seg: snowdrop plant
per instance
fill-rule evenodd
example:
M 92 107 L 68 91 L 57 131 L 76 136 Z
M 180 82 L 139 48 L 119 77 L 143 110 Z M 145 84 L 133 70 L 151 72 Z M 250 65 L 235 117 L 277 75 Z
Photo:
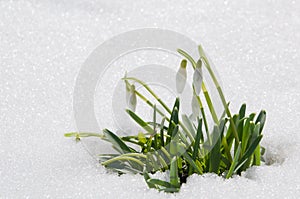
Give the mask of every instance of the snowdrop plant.
M 168 107 L 146 83 L 133 77 L 127 77 L 125 74 L 124 80 L 126 87 L 126 96 L 129 109 L 126 110 L 127 114 L 144 130 L 136 135 L 120 137 L 114 133 L 107 129 L 103 129 L 103 134 L 85 133 L 70 133 L 64 135 L 68 137 L 74 137 L 78 140 L 82 137 L 94 136 L 111 143 L 117 154 L 99 154 L 100 163 L 107 168 L 122 174 L 127 173 L 137 173 L 142 174 L 149 188 L 153 188 L 167 192 L 178 192 L 182 183 L 185 183 L 188 177 L 193 174 L 201 175 L 210 172 L 228 178 L 235 174 L 239 175 L 248 168 L 254 165 L 260 165 L 264 148 L 259 145 L 262 138 L 262 133 L 266 119 L 266 113 L 263 109 L 257 116 L 254 112 L 246 116 L 246 104 L 242 105 L 237 114 L 232 115 L 219 83 L 201 46 L 199 46 L 199 57 L 196 62 L 189 54 L 182 50 L 177 50 L 184 58 L 181 63 L 178 71 L 176 75 L 176 86 L 178 94 L 182 93 L 186 84 L 187 74 L 186 69 L 188 60 L 194 69 L 193 78 L 193 97 L 191 102 L 192 110 L 191 118 L 185 114 L 179 115 L 180 105 L 180 99 L 177 97 L 172 108 Z M 211 97 L 206 87 L 203 76 L 202 67 L 206 67 L 209 73 L 210 77 L 213 81 L 223 105 L 224 111 L 221 117 L 217 116 Z M 134 112 L 137 102 L 137 98 L 147 104 L 153 111 L 153 117 L 152 121 L 146 121 Z M 162 106 L 166 113 L 157 108 L 156 104 L 148 99 L 135 89 L 134 84 L 139 84 L 155 98 L 156 102 Z M 154 179 L 150 175 L 158 171 L 163 172 L 168 171 L 169 180 Z M 213 122 L 212 129 L 208 124 L 208 118 L 212 118 Z M 156 119 L 158 114 L 162 116 L 162 122 Z M 204 103 L 206 103 L 208 111 L 205 108 Z M 204 101 L 200 95 L 204 95 Z

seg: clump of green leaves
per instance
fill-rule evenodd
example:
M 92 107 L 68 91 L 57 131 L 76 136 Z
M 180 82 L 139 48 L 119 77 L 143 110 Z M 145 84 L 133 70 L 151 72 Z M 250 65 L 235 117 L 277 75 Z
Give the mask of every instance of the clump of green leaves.
M 199 45 L 199 58 L 197 62 L 188 54 L 182 50 L 177 51 L 186 58 L 182 60 L 176 78 L 176 84 L 177 92 L 181 93 L 184 89 L 187 77 L 186 69 L 188 60 L 194 69 L 193 82 L 192 114 L 188 116 L 185 114 L 179 115 L 180 105 L 180 99 L 177 97 L 171 110 L 151 89 L 146 83 L 133 77 L 129 77 L 125 76 L 123 79 L 126 85 L 128 107 L 131 108 L 126 110 L 128 114 L 144 131 L 134 136 L 129 136 L 119 137 L 108 129 L 104 129 L 102 134 L 80 133 L 69 133 L 64 135 L 68 137 L 75 136 L 78 141 L 82 137 L 95 136 L 111 143 L 113 147 L 119 154 L 103 154 L 99 155 L 100 161 L 102 165 L 121 174 L 126 173 L 139 173 L 144 175 L 145 180 L 149 187 L 168 192 L 178 192 L 182 183 L 186 183 L 187 177 L 195 173 L 200 175 L 208 172 L 215 173 L 229 179 L 234 173 L 239 175 L 245 170 L 253 165 L 261 165 L 261 156 L 264 150 L 260 145 L 263 129 L 266 119 L 266 112 L 262 111 L 256 116 L 255 112 L 246 116 L 246 104 L 243 104 L 237 114 L 232 115 L 229 109 L 229 104 L 225 99 L 223 92 L 203 50 Z M 206 67 L 213 81 L 223 105 L 224 109 L 222 116 L 218 118 L 209 93 L 203 80 L 202 67 Z M 138 115 L 134 112 L 138 97 L 153 109 L 153 121 L 145 121 Z M 135 89 L 134 83 L 139 84 L 145 88 L 167 112 L 166 114 L 157 108 L 156 105 Z M 169 180 L 165 181 L 151 178 L 149 174 L 152 174 L 159 171 L 163 172 L 169 170 Z M 208 121 L 209 116 L 213 121 L 213 128 L 209 128 Z M 162 122 L 156 119 L 158 114 L 162 116 Z M 206 103 L 208 110 L 202 105 Z M 200 97 L 202 93 L 205 100 Z

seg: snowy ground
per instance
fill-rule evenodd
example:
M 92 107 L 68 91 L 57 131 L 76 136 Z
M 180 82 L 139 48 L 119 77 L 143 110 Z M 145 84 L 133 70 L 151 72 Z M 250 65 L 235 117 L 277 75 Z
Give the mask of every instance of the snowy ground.
M 300 80 L 300 1 L 263 1 L 259 0 L 243 1 L 178 1 L 171 3 L 167 1 L 135 1 L 125 0 L 120 2 L 79 0 L 75 1 L 34 1 L 0 1 L 0 185 L 0 198 L 176 198 L 284 198 L 300 198 L 299 140 Z M 82 64 L 95 47 L 113 36 L 125 31 L 145 27 L 156 27 L 169 29 L 180 32 L 202 43 L 212 59 L 222 79 L 225 92 L 231 101 L 232 109 L 236 110 L 241 103 L 246 102 L 251 111 L 257 111 L 263 108 L 267 110 L 268 117 L 262 145 L 267 147 L 269 160 L 273 160 L 275 164 L 250 169 L 242 176 L 225 181 L 221 178 L 213 175 L 193 176 L 188 179 L 188 183 L 183 185 L 180 193 L 171 195 L 148 189 L 141 176 L 124 175 L 120 177 L 105 172 L 81 145 L 63 137 L 63 133 L 76 130 L 73 117 L 72 100 L 75 80 Z

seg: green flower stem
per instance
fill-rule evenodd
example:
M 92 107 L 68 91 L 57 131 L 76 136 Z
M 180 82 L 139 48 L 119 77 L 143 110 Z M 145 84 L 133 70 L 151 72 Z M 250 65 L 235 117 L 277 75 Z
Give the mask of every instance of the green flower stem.
M 205 112 L 200 98 L 197 94 L 196 97 L 200 107 L 200 109 L 204 123 L 206 134 L 210 145 L 211 144 L 212 144 L 211 138 L 209 133 L 208 124 L 206 118 Z
M 204 83 L 202 83 L 202 87 L 203 93 L 207 103 L 213 119 L 215 123 L 215 124 L 219 125 L 219 121 L 216 113 L 212 102 L 208 92 Z
M 203 50 L 201 45 L 200 44 L 198 48 L 201 59 L 204 63 L 204 64 L 208 70 L 209 73 L 217 89 L 223 105 L 225 109 L 227 115 L 228 115 L 230 122 L 230 123 L 232 126 L 233 131 L 235 138 L 236 143 L 238 144 L 239 143 L 239 139 L 236 127 L 234 121 L 233 121 L 231 113 L 228 107 L 222 90 L 217 79 L 216 78 L 214 72 L 213 72 L 206 56 Z
M 181 49 L 177 49 L 177 52 L 181 54 L 183 56 L 188 60 L 189 60 L 189 61 L 192 65 L 192 66 L 195 70 L 196 68 L 197 63 L 195 61 L 188 53 Z

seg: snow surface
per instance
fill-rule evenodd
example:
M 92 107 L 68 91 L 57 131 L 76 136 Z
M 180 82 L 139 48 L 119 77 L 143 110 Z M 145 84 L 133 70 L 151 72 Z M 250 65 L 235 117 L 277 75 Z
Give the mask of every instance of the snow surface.
M 300 86 L 300 1 L 264 1 L 258 0 L 236 1 L 181 1 L 171 2 L 163 0 L 151 1 L 135 1 L 131 0 L 115 1 L 60 0 L 48 1 L 0 1 L 0 166 L 0 198 L 197 198 L 300 198 L 300 171 L 299 162 L 300 96 L 299 92 Z M 63 137 L 63 133 L 76 130 L 73 114 L 72 101 L 75 81 L 82 64 L 95 47 L 113 36 L 126 31 L 146 27 L 155 27 L 169 29 L 180 32 L 202 43 L 216 66 L 223 83 L 226 95 L 230 99 L 233 112 L 245 101 L 251 111 L 258 111 L 262 108 L 267 110 L 267 123 L 262 144 L 267 147 L 269 166 L 254 167 L 245 172 L 241 178 L 237 176 L 228 180 L 209 174 L 202 176 L 192 175 L 177 194 L 167 194 L 148 189 L 141 175 L 126 175 L 120 176 L 109 173 L 95 161 L 81 145 Z

